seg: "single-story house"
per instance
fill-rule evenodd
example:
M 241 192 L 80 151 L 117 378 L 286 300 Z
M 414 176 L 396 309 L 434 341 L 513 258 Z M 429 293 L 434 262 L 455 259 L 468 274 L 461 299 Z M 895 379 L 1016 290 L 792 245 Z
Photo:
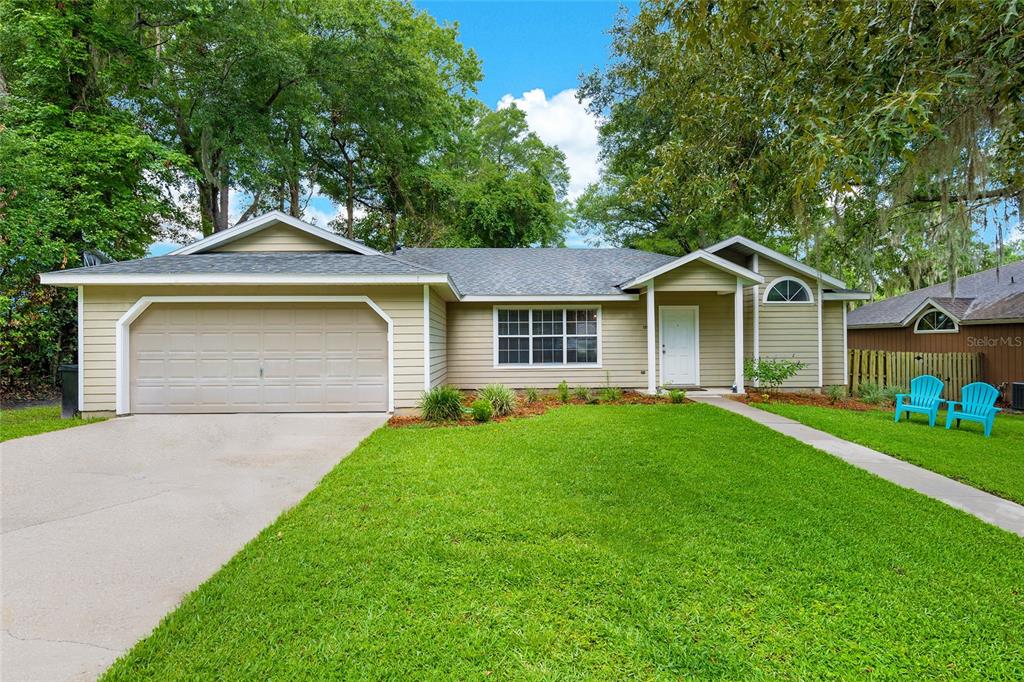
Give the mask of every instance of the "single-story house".
M 80 403 L 82 413 L 342 411 L 400 411 L 416 409 L 423 391 L 444 383 L 471 390 L 496 381 L 514 387 L 554 388 L 559 382 L 594 387 L 609 385 L 653 392 L 664 386 L 743 388 L 743 358 L 794 358 L 805 366 L 786 386 L 809 389 L 846 382 L 846 300 L 865 297 L 838 279 L 748 239 L 738 236 L 680 258 L 630 249 L 517 248 L 503 249 L 408 248 L 389 255 L 275 211 L 195 242 L 168 255 L 45 273 L 43 284 L 78 288 Z
M 957 279 L 955 296 L 951 295 L 949 284 L 945 283 L 919 289 L 903 295 L 865 305 L 849 313 L 850 347 L 860 349 L 921 352 L 977 352 L 982 354 L 982 380 L 999 387 L 1015 381 L 1024 381 L 1024 261 L 1019 261 Z

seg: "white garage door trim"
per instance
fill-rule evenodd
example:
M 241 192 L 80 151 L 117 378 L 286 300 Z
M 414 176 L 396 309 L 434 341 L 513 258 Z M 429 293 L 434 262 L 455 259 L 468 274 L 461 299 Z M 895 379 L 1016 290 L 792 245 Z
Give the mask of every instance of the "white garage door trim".
M 287 296 L 247 295 L 235 296 L 196 295 L 194 296 L 146 296 L 141 298 L 126 311 L 117 322 L 115 342 L 116 384 L 116 414 L 121 415 L 130 413 L 130 336 L 129 332 L 131 323 L 136 319 L 151 305 L 155 303 L 276 303 L 298 302 L 329 303 L 365 303 L 387 323 L 388 385 L 388 412 L 394 412 L 394 377 L 393 320 L 369 296 L 337 295 L 297 295 Z

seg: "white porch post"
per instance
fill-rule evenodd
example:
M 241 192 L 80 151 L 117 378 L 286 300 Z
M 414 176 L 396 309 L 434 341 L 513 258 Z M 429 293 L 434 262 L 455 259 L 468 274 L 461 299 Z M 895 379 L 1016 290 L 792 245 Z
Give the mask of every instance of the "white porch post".
M 657 393 L 656 368 L 656 363 L 657 359 L 656 350 L 655 321 L 655 307 L 654 300 L 655 292 L 653 278 L 646 283 L 647 336 L 647 363 L 648 385 L 648 393 L 652 395 Z
M 737 393 L 741 394 L 745 392 L 744 387 L 743 366 L 744 362 L 743 353 L 743 284 L 741 279 L 737 276 L 734 300 L 734 349 L 735 371 L 735 384 Z
M 820 278 L 817 283 L 817 339 L 818 343 L 817 350 L 818 380 L 818 385 L 819 389 L 824 389 L 823 360 L 823 339 L 822 306 L 823 306 L 822 297 L 823 292 Z

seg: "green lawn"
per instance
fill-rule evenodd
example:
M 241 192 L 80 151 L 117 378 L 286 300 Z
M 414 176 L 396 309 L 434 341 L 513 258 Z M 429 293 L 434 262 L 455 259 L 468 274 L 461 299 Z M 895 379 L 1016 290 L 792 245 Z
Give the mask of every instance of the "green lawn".
M 78 417 L 71 419 L 61 419 L 59 406 L 41 406 L 0 410 L 0 442 L 16 438 L 64 429 L 85 424 L 103 421 L 103 418 L 82 419 Z
M 744 419 L 705 404 L 646 406 L 568 406 L 535 418 L 464 428 L 379 430 L 333 470 L 306 499 L 263 532 L 106 673 L 108 680 L 277 679 L 540 679 L 593 678 L 736 679 L 854 677 L 1024 678 L 1024 540 L 923 496 L 904 490 Z
M 877 450 L 1020 503 L 1024 503 L 1024 417 L 1001 414 L 997 415 L 992 436 L 986 440 L 981 424 L 963 421 L 960 429 L 945 430 L 945 412 L 940 410 L 936 427 L 929 428 L 926 415 L 914 415 L 909 422 L 904 418 L 898 424 L 893 421 L 892 411 L 856 412 L 831 408 L 778 403 L 750 404 Z

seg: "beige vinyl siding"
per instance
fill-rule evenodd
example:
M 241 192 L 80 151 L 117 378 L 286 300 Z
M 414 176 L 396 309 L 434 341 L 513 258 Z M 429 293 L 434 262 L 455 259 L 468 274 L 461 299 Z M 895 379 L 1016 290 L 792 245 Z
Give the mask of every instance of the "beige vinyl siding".
M 656 348 L 661 348 L 660 327 L 660 306 L 681 305 L 698 305 L 700 385 L 710 387 L 727 387 L 733 385 L 735 372 L 734 361 L 735 346 L 734 325 L 734 295 L 720 294 L 712 292 L 661 292 L 656 281 L 655 286 L 656 320 Z M 661 352 L 658 356 L 658 377 L 661 378 Z M 735 289 L 735 277 L 732 277 L 733 289 Z
M 474 389 L 489 383 L 502 383 L 515 388 L 533 387 L 551 389 L 564 379 L 570 384 L 597 387 L 610 383 L 624 388 L 643 389 L 647 386 L 646 302 L 645 295 L 635 302 L 606 302 L 601 304 L 602 316 L 601 324 L 602 368 L 565 366 L 549 367 L 535 366 L 518 368 L 494 367 L 493 304 L 449 303 L 447 308 L 449 341 L 447 355 L 449 383 L 464 389 Z M 708 386 L 731 386 L 734 380 L 733 296 L 710 292 L 657 292 L 656 288 L 656 305 L 699 305 L 701 384 Z M 565 308 L 581 307 L 580 303 L 567 303 Z
M 387 286 L 365 287 L 323 286 L 314 287 L 282 286 L 86 286 L 83 313 L 84 350 L 83 354 L 84 412 L 116 410 L 116 378 L 115 341 L 117 320 L 139 299 L 145 296 L 187 295 L 191 296 L 242 295 L 264 296 L 273 295 L 364 295 L 369 297 L 394 321 L 394 395 L 396 408 L 409 408 L 417 406 L 423 387 L 423 291 L 421 286 Z
M 818 322 L 816 281 L 763 256 L 759 260 L 759 273 L 767 280 L 761 288 L 759 317 L 760 337 L 760 354 L 762 359 L 792 359 L 803 363 L 804 367 L 794 377 L 783 384 L 784 388 L 818 388 Z M 814 303 L 763 303 L 765 292 L 775 279 L 784 276 L 797 278 L 809 288 Z
M 757 299 L 763 289 L 760 287 L 749 286 L 743 289 L 743 357 L 751 360 L 754 356 L 754 327 L 753 318 L 754 306 L 758 304 Z
M 658 293 L 662 292 L 683 291 L 731 291 L 735 290 L 736 276 L 702 262 L 692 262 L 661 275 L 655 279 L 655 287 L 656 301 Z
M 494 367 L 494 350 L 493 305 L 486 303 L 449 303 L 447 307 L 448 337 L 447 365 L 449 383 L 464 389 L 478 388 L 489 383 L 502 383 L 515 388 L 534 387 L 551 390 L 563 379 L 571 384 L 596 387 L 605 385 L 606 371 L 612 385 L 628 388 L 646 388 L 646 312 L 642 300 L 638 302 L 606 302 L 601 305 L 601 345 L 602 367 L 536 366 L 518 368 Z M 578 302 L 565 304 L 567 308 L 592 307 Z M 523 308 L 536 307 L 525 304 Z
M 430 387 L 439 386 L 447 381 L 447 309 L 446 302 L 435 292 L 431 289 L 430 301 Z
M 220 246 L 210 249 L 210 252 L 241 252 L 264 251 L 346 251 L 341 246 L 314 236 L 303 231 L 284 224 L 275 224 Z
M 823 380 L 825 385 L 840 384 L 847 384 L 847 378 L 844 372 L 844 340 L 845 330 L 843 324 L 843 307 L 847 303 L 840 301 L 825 301 L 823 305 L 822 315 L 823 335 Z

